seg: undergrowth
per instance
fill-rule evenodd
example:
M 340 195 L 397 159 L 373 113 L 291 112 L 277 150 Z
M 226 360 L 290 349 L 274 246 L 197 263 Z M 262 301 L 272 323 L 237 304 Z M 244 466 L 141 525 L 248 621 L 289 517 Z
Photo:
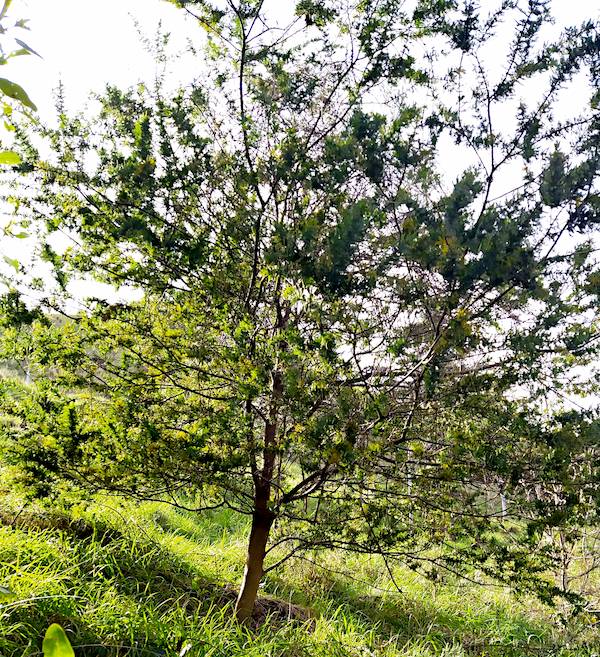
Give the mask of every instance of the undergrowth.
M 293 559 L 267 576 L 261 595 L 266 616 L 255 627 L 241 627 L 231 618 L 237 583 L 241 576 L 247 525 L 234 514 L 223 510 L 199 517 L 155 502 L 135 506 L 111 500 L 103 500 L 85 510 L 50 514 L 28 509 L 18 514 L 13 510 L 0 512 L 0 585 L 11 591 L 0 598 L 0 656 L 9 657 L 40 656 L 41 640 L 48 624 L 58 621 L 65 629 L 79 657 L 155 656 L 222 657 L 241 655 L 252 657 L 455 657 L 473 655 L 508 657 L 530 655 L 565 657 L 590 657 L 600 655 L 600 639 L 591 616 L 566 617 L 529 599 L 517 599 L 504 589 L 485 587 L 449 579 L 435 585 L 400 567 L 393 574 L 402 591 L 392 588 L 389 574 L 377 558 L 337 554 Z

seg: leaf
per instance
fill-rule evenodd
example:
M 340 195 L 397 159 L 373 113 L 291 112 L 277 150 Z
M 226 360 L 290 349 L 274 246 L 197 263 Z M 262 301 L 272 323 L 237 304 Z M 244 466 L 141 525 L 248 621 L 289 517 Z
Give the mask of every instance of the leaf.
M 31 100 L 23 88 L 18 84 L 4 78 L 0 78 L 0 90 L 6 95 L 18 101 L 35 111 L 38 110 L 36 106 Z
M 21 158 L 16 152 L 12 151 L 0 151 L 0 165 L 17 165 L 21 163 Z
M 4 261 L 18 272 L 20 264 L 18 260 L 16 259 L 11 258 L 7 256 L 3 256 Z
M 33 49 L 27 44 L 21 40 L 17 38 L 15 38 L 16 43 L 19 44 L 22 48 L 31 53 L 41 58 L 42 58 L 40 54 Z
M 11 4 L 12 4 L 12 0 L 5 0 L 2 10 L 0 12 L 0 20 L 5 16 Z
M 21 48 L 12 52 L 8 55 L 7 59 L 9 59 L 20 56 L 29 56 L 32 54 L 27 49 Z M 8 62 L 3 62 L 6 63 Z
M 52 624 L 47 631 L 42 645 L 42 649 L 44 657 L 75 657 L 73 649 L 62 627 L 57 624 Z
M 0 599 L 5 598 L 13 597 L 15 594 L 12 590 L 6 587 L 2 586 L 0 586 Z

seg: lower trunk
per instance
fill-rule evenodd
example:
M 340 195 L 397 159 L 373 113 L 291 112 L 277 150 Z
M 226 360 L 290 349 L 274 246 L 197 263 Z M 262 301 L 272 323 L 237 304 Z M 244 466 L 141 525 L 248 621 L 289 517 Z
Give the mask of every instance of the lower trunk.
M 267 543 L 273 519 L 271 512 L 254 512 L 249 541 L 247 557 L 243 579 L 235 610 L 236 618 L 241 622 L 245 622 L 252 616 L 259 586 L 263 573 L 263 567 Z

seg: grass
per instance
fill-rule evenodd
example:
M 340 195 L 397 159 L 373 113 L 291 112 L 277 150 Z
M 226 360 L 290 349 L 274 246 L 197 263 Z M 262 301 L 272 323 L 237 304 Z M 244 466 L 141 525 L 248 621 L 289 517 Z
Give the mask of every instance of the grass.
M 404 592 L 390 591 L 389 576 L 377 559 L 336 554 L 327 556 L 326 564 L 294 559 L 266 578 L 263 593 L 290 604 L 310 607 L 312 619 L 302 623 L 272 617 L 255 629 L 241 628 L 232 619 L 232 607 L 242 567 L 247 525 L 233 514 L 221 511 L 199 518 L 157 503 L 136 506 L 120 504 L 113 498 L 83 512 L 46 517 L 26 511 L 10 526 L 15 517 L 5 512 L 0 530 L 0 583 L 14 593 L 0 601 L 0 656 L 5 657 L 40 656 L 41 639 L 48 624 L 59 621 L 67 631 L 79 657 L 154 656 L 223 657 L 238 655 L 253 657 L 429 657 L 552 655 L 558 657 L 590 657 L 600 655 L 600 638 L 590 618 L 581 616 L 564 624 L 557 623 L 556 612 L 529 600 L 517 600 L 505 591 L 449 580 L 436 587 L 408 571 L 398 570 L 395 575 Z

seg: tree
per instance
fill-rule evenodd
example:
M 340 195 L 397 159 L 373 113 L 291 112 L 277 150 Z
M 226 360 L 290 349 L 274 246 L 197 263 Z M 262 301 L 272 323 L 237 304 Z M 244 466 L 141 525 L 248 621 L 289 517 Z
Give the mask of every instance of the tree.
M 594 23 L 568 29 L 552 42 L 539 43 L 550 20 L 546 1 L 504 2 L 488 15 L 469 3 L 422 1 L 410 13 L 396 0 L 288 4 L 294 15 L 274 17 L 259 0 L 242 0 L 214 6 L 200 0 L 176 2 L 205 28 L 209 65 L 199 78 L 171 97 L 158 84 L 124 92 L 108 87 L 94 120 L 60 114 L 59 128 L 20 134 L 37 193 L 22 194 L 18 207 L 45 236 L 42 257 L 51 264 L 58 284 L 43 304 L 66 317 L 47 326 L 33 318 L 35 383 L 24 393 L 14 381 L 2 381 L 4 412 L 12 417 L 4 438 L 4 456 L 44 493 L 56 479 L 201 510 L 224 504 L 252 518 L 246 567 L 235 613 L 242 622 L 250 617 L 263 573 L 302 550 L 335 548 L 381 554 L 435 577 L 440 568 L 466 574 L 472 566 L 493 577 L 551 598 L 557 590 L 540 576 L 551 555 L 538 548 L 543 529 L 560 524 L 578 505 L 598 502 L 596 413 L 559 409 L 561 397 L 594 390 L 589 380 L 597 350 L 598 272 L 590 233 L 598 222 L 598 37 Z M 129 291 L 120 298 L 91 299 L 80 312 L 67 303 L 69 282 L 84 275 Z M 576 115 L 559 118 L 560 99 L 583 74 L 592 79 Z M 53 147 L 50 158 L 38 154 L 40 136 Z M 515 26 L 515 39 L 506 44 L 500 25 Z M 508 500 L 506 514 L 492 498 L 497 494 Z

